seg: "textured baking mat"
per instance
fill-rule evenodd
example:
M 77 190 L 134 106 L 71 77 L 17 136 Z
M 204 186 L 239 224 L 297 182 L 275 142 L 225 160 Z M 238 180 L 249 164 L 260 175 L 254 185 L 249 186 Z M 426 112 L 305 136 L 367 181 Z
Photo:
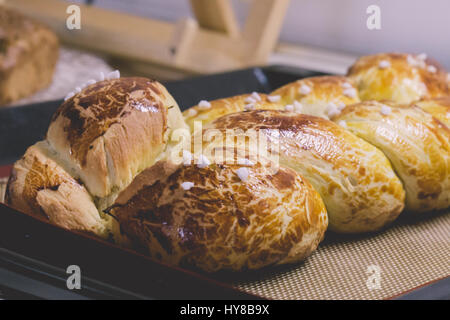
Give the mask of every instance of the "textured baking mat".
M 408 219 L 403 218 L 395 224 L 382 232 L 361 236 L 344 236 L 328 233 L 316 252 L 304 262 L 296 265 L 264 269 L 260 271 L 235 274 L 228 273 L 215 275 L 219 280 L 225 281 L 246 292 L 266 298 L 275 299 L 381 299 L 390 298 L 433 281 L 450 276 L 450 212 L 431 213 L 428 217 Z M 2 202 L 7 179 L 0 177 L 0 199 Z

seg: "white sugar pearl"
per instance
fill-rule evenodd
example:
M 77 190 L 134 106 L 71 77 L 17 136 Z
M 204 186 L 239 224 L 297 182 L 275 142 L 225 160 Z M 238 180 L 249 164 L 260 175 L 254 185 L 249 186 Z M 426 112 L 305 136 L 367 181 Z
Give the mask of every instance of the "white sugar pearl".
M 86 82 L 86 86 L 88 86 L 96 83 L 96 81 L 92 79 L 91 79 Z
M 432 73 L 436 73 L 437 70 L 435 66 L 431 65 L 430 64 L 427 68 L 428 71 Z
M 291 104 L 285 106 L 285 110 L 291 112 L 294 110 L 294 106 Z
M 243 167 L 242 167 L 238 169 L 237 168 L 236 173 L 240 179 L 244 182 L 248 181 L 249 171 L 247 168 Z
M 343 92 L 344 95 L 350 98 L 355 98 L 357 95 L 356 89 L 352 88 L 348 88 L 350 89 L 345 89 Z
M 203 155 L 200 155 L 199 159 L 198 160 L 197 167 L 200 168 L 204 168 L 210 165 L 211 163 L 209 159 Z
M 392 110 L 389 106 L 385 105 L 382 105 L 381 108 L 380 112 L 382 113 L 380 114 L 387 115 L 391 114 Z
M 299 87 L 299 91 L 300 93 L 305 95 L 310 93 L 311 92 L 311 88 L 308 85 L 302 84 L 300 88 Z
M 183 182 L 182 184 L 181 182 L 181 187 L 185 190 L 190 190 L 194 185 L 194 183 L 192 182 Z
M 254 164 L 253 162 L 248 159 L 244 158 L 238 158 L 237 163 L 237 164 L 242 165 L 253 166 Z
M 255 108 L 254 104 L 248 104 L 244 106 L 244 110 L 246 111 L 250 111 L 255 109 Z
M 426 53 L 422 53 L 418 55 L 417 54 L 417 58 L 421 60 L 426 60 L 427 58 L 427 54 Z
M 116 79 L 120 78 L 120 74 L 119 70 L 117 70 L 110 72 L 106 77 L 106 79 L 110 80 L 115 79 Z
M 341 84 L 342 88 L 347 89 L 351 88 L 353 87 L 351 83 L 347 82 L 345 82 Z
M 105 76 L 103 72 L 100 72 L 99 77 L 99 81 L 104 81 L 105 80 Z
M 296 101 L 295 100 L 293 104 L 294 110 L 295 112 L 300 113 L 302 112 L 303 106 L 300 102 Z
M 251 97 L 257 101 L 261 101 L 261 97 L 260 96 L 257 92 L 253 92 L 251 96 L 253 96 Z
M 65 96 L 64 101 L 65 101 L 73 97 L 75 94 L 74 92 L 70 92 Z
M 193 117 L 197 115 L 198 114 L 197 110 L 196 110 L 192 108 L 191 107 L 188 111 L 188 115 L 189 117 Z
M 184 165 L 190 165 L 192 161 L 192 153 L 186 150 L 183 150 L 183 161 Z
M 379 63 L 379 68 L 381 69 L 385 69 L 390 67 L 391 65 L 391 63 L 387 60 L 381 60 Z
M 337 124 L 342 127 L 344 128 L 348 128 L 347 124 L 345 120 L 339 120 Z
M 340 102 L 337 107 L 339 111 L 342 111 L 346 106 L 346 104 L 342 102 Z
M 254 98 L 250 96 L 244 99 L 246 100 L 243 100 L 247 103 L 255 103 L 258 101 L 254 99 Z
M 277 95 L 273 96 L 268 96 L 268 100 L 271 102 L 278 102 L 281 98 L 281 96 L 280 95 Z
M 82 90 L 82 88 L 80 87 L 76 87 L 75 90 L 76 93 L 80 93 Z
M 340 112 L 336 105 L 332 102 L 328 104 L 327 109 L 327 113 L 328 117 L 332 118 L 333 117 L 340 114 Z
M 201 100 L 198 104 L 198 107 L 203 110 L 205 110 L 211 108 L 211 103 L 205 100 Z

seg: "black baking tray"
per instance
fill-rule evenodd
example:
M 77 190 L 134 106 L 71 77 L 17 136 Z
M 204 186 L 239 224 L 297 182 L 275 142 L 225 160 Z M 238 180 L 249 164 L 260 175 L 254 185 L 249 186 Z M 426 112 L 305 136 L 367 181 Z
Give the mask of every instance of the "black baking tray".
M 18 212 L 0 203 L 0 298 L 57 299 L 257 299 L 261 298 L 243 292 L 210 278 L 207 274 L 201 274 L 179 268 L 170 267 L 153 261 L 147 257 L 115 246 L 86 235 L 61 229 L 46 222 Z M 210 100 L 254 91 L 268 93 L 281 86 L 297 79 L 323 74 L 313 71 L 281 66 L 272 66 L 261 68 L 253 68 L 165 83 L 166 87 L 179 104 L 182 110 L 196 104 L 203 99 Z M 28 147 L 44 137 L 52 115 L 62 101 L 60 100 L 18 107 L 0 109 L 0 166 L 10 165 L 22 155 Z M 410 298 L 449 298 L 450 278 L 421 289 Z M 78 265 L 82 273 L 82 290 L 69 291 L 66 286 L 66 267 L 73 264 Z

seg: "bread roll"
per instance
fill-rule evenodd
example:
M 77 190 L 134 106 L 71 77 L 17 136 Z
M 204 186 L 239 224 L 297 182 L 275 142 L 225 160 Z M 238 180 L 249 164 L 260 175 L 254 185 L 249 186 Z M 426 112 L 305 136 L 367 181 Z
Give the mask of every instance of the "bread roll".
M 356 88 L 351 80 L 345 77 L 339 76 L 320 76 L 305 78 L 288 84 L 272 92 L 271 95 L 281 97 L 281 103 L 284 105 L 292 105 L 294 110 L 301 113 L 326 118 L 338 111 L 348 104 L 352 104 L 360 101 L 358 95 Z
M 327 214 L 321 198 L 308 182 L 294 171 L 287 168 L 281 168 L 275 173 L 271 172 L 271 166 L 256 163 L 252 166 L 236 165 L 236 158 L 229 164 L 230 159 L 215 164 L 215 158 L 210 158 L 210 165 L 200 168 L 193 163 L 188 165 L 171 165 L 163 161 L 142 172 L 118 198 L 116 204 L 110 211 L 120 222 L 122 230 L 141 245 L 148 247 L 150 256 L 169 265 L 195 266 L 209 272 L 225 269 L 237 270 L 262 268 L 266 266 L 297 262 L 309 255 L 317 246 L 323 236 L 327 226 Z M 242 170 L 246 170 L 246 175 L 242 176 Z
M 64 102 L 54 115 L 48 130 L 47 139 L 52 148 L 74 177 L 79 177 L 91 194 L 105 202 L 102 208 L 112 204 L 113 196 L 129 184 L 137 173 L 155 163 L 157 158 L 162 154 L 173 130 L 185 127 L 183 119 L 177 103 L 160 83 L 144 78 L 121 78 L 96 83 L 87 87 L 81 92 Z
M 51 82 L 58 57 L 59 44 L 56 35 L 44 26 L 24 16 L 18 12 L 0 5 L 0 105 L 8 103 L 30 95 L 35 92 L 48 86 Z
M 53 116 L 46 139 L 29 148 L 24 157 L 14 164 L 13 171 L 8 184 L 6 202 L 14 208 L 36 215 L 47 216 L 50 221 L 65 228 L 79 230 L 88 230 L 103 238 L 113 233 L 116 241 L 124 241 L 115 223 L 103 214 L 103 210 L 112 204 L 118 193 L 126 187 L 138 173 L 158 160 L 165 157 L 165 153 L 178 143 L 170 141 L 170 135 L 177 129 L 187 129 L 177 104 L 163 86 L 157 82 L 143 78 L 122 78 L 102 81 L 88 86 L 79 93 L 64 102 Z
M 21 159 L 16 162 L 10 177 L 5 198 L 5 202 L 20 211 L 33 215 L 37 215 L 47 219 L 52 223 L 68 229 L 90 232 L 104 238 L 108 238 L 112 218 L 100 214 L 96 207 L 92 198 L 85 187 L 64 170 L 53 158 L 47 142 L 42 141 L 29 148 Z
M 348 76 L 355 81 L 361 100 L 390 100 L 400 103 L 408 103 L 425 98 L 430 98 L 450 95 L 449 87 L 447 83 L 447 74 L 437 62 L 427 58 L 423 55 L 416 55 L 396 53 L 384 53 L 380 54 L 366 56 L 359 58 L 351 67 L 348 72 Z
M 345 108 L 340 115 L 332 119 L 336 121 L 345 121 L 346 127 L 352 132 L 382 150 L 394 167 L 395 171 L 402 181 L 406 192 L 406 209 L 413 212 L 425 212 L 436 209 L 444 209 L 450 207 L 450 129 L 430 114 L 416 106 L 404 106 L 386 102 L 366 101 Z
M 236 134 L 250 136 L 251 131 L 263 133 L 271 147 L 271 152 L 279 152 L 279 162 L 281 167 L 288 167 L 296 171 L 306 178 L 320 194 L 326 206 L 329 216 L 329 228 L 337 232 L 352 233 L 365 232 L 378 230 L 395 219 L 401 212 L 404 206 L 405 194 L 401 183 L 395 174 L 388 160 L 380 150 L 330 121 L 316 117 L 283 111 L 270 111 L 259 110 L 232 114 L 221 117 L 211 123 L 210 129 L 218 129 L 224 133 L 228 129 L 242 130 Z M 228 139 L 228 141 L 244 141 L 244 139 Z M 218 144 L 216 139 L 213 143 Z
M 192 107 L 184 111 L 183 115 L 187 124 L 188 124 L 192 131 L 194 131 L 194 121 L 199 121 L 204 126 L 220 116 L 241 111 L 255 109 L 284 109 L 284 105 L 279 103 L 281 97 L 273 96 L 269 96 L 265 94 L 257 93 L 253 93 L 251 94 L 245 94 L 227 98 L 208 101 L 203 101 L 198 105 Z

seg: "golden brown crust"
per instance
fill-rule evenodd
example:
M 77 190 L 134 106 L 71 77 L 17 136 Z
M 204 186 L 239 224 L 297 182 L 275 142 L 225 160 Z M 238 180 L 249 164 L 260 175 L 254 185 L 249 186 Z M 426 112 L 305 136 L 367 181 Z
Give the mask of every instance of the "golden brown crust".
M 220 99 L 209 101 L 211 107 L 206 108 L 196 105 L 184 111 L 183 115 L 192 132 L 194 129 L 194 122 L 197 121 L 201 122 L 203 126 L 224 115 L 237 112 L 244 111 L 246 105 L 252 105 L 256 109 L 262 109 L 275 110 L 284 109 L 284 105 L 279 103 L 276 98 L 260 93 L 256 94 L 246 94 Z M 269 100 L 273 98 L 273 102 Z M 257 100 L 259 96 L 260 100 Z
M 119 220 L 124 231 L 132 238 L 147 246 L 152 257 L 165 263 L 179 265 L 191 265 L 210 272 L 225 269 L 239 270 L 260 268 L 265 266 L 295 262 L 305 258 L 315 249 L 322 238 L 327 225 L 327 215 L 321 199 L 307 181 L 290 169 L 282 168 L 274 174 L 266 167 L 259 163 L 248 168 L 249 174 L 248 180 L 242 182 L 237 173 L 240 165 L 215 164 L 201 169 L 194 165 L 179 166 L 169 175 L 161 178 L 152 185 L 142 185 L 126 203 L 115 207 L 111 211 Z M 187 181 L 195 184 L 188 190 L 183 189 L 181 184 Z
M 397 53 L 384 53 L 380 54 L 366 56 L 359 58 L 351 67 L 348 72 L 348 76 L 354 80 L 358 88 L 359 93 L 361 100 L 390 100 L 400 103 L 408 103 L 425 98 L 431 98 L 435 97 L 446 96 L 450 94 L 449 87 L 447 83 L 447 73 L 438 63 L 431 59 L 424 59 L 414 55 Z
M 424 99 L 420 101 L 412 103 L 417 106 L 429 113 L 434 117 L 443 123 L 450 128 L 450 97 L 443 97 L 439 98 L 429 99 Z
M 144 78 L 121 78 L 114 80 L 102 81 L 87 87 L 81 92 L 64 102 L 55 114 L 48 130 L 47 137 L 51 145 L 61 158 L 86 185 L 89 191 L 95 196 L 104 197 L 116 190 L 120 190 L 130 183 L 136 174 L 148 166 L 153 164 L 158 156 L 162 153 L 169 138 L 170 133 L 179 126 L 185 126 L 177 104 L 163 86 L 157 82 Z
M 279 152 L 280 165 L 288 167 L 295 170 L 308 180 L 320 194 L 326 205 L 330 220 L 330 228 L 335 231 L 351 233 L 374 231 L 393 221 L 403 209 L 405 194 L 401 183 L 395 174 L 387 158 L 378 149 L 339 126 L 330 121 L 317 117 L 281 111 L 259 111 L 254 111 L 231 114 L 218 119 L 211 124 L 210 128 L 219 129 L 225 133 L 225 129 L 242 129 L 243 135 L 249 135 L 250 131 L 263 132 L 268 141 L 273 145 L 271 149 Z
M 49 29 L 16 11 L 0 6 L 0 104 L 8 103 L 29 95 L 47 86 L 51 81 L 58 56 L 58 39 Z
M 48 145 L 44 142 L 40 142 L 29 148 L 23 157 L 15 163 L 8 183 L 5 201 L 7 204 L 20 211 L 45 218 L 50 222 L 68 229 L 89 232 L 104 238 L 108 237 L 108 229 L 111 222 L 108 218 L 102 219 L 94 204 L 93 200 L 83 185 L 78 182 L 49 157 Z
M 406 209 L 417 212 L 426 212 L 431 210 L 449 208 L 450 202 L 450 129 L 430 114 L 415 106 L 404 106 L 386 102 L 368 101 L 346 107 L 339 116 L 335 117 L 333 121 L 345 121 L 349 130 L 379 148 L 389 159 L 397 174 L 403 182 L 406 192 Z
M 360 102 L 356 89 L 352 80 L 346 77 L 340 76 L 319 76 L 315 77 L 305 78 L 288 84 L 272 92 L 271 95 L 281 95 L 281 104 L 286 105 L 292 104 L 296 101 L 302 104 L 301 113 L 325 118 L 329 118 L 330 107 L 341 108 L 346 105 Z

